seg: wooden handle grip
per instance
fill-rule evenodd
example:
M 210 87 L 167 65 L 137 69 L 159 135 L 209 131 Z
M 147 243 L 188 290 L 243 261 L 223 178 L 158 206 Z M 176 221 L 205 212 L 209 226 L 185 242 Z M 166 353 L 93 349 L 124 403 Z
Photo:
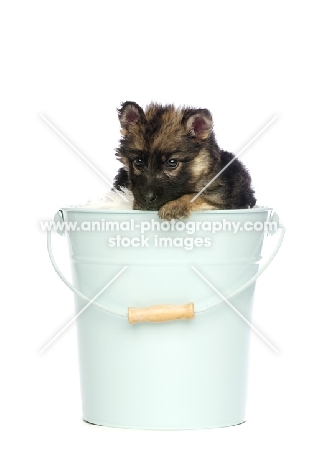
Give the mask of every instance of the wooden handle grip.
M 157 322 L 173 320 L 180 319 L 194 319 L 194 304 L 192 303 L 181 305 L 158 305 L 142 308 L 128 308 L 128 319 L 130 324 L 138 322 Z

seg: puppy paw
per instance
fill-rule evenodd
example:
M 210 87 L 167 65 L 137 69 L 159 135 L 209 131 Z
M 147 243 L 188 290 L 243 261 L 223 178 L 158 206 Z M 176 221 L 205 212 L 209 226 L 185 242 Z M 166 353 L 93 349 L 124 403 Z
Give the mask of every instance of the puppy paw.
M 165 204 L 159 209 L 158 214 L 161 219 L 171 220 L 172 219 L 183 219 L 189 217 L 192 211 L 190 204 L 186 201 L 181 198 L 176 200 L 170 201 Z

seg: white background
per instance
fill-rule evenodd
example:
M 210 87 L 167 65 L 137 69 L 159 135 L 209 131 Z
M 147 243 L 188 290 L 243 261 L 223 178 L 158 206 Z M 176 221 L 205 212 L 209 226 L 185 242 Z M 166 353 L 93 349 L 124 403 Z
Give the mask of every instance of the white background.
M 310 466 L 309 440 L 310 436 L 310 309 L 309 290 L 310 268 L 309 208 L 310 110 L 310 26 L 305 2 L 262 1 L 258 2 L 158 1 L 79 2 L 55 1 L 2 2 L 0 15 L 1 55 L 1 184 L 2 202 L 1 249 L 2 285 L 0 344 L 1 373 L 0 422 L 3 466 L 63 467 L 72 466 L 191 466 L 238 467 Z M 39 221 L 51 219 L 60 206 L 99 197 L 110 188 L 38 117 L 41 112 L 104 174 L 112 181 L 118 166 L 114 159 L 114 148 L 118 145 L 119 129 L 116 109 L 124 100 L 134 100 L 144 107 L 150 100 L 209 108 L 213 114 L 218 142 L 225 150 L 237 152 L 275 115 L 280 116 L 271 126 L 241 157 L 251 172 L 259 204 L 272 206 L 279 214 L 288 234 L 276 259 L 258 282 L 253 324 L 281 351 L 277 354 L 256 336 L 252 337 L 251 368 L 247 421 L 243 426 L 212 430 L 177 432 L 155 432 L 113 429 L 88 425 L 81 418 L 75 327 L 71 327 L 41 356 L 39 351 L 73 315 L 73 295 L 55 274 L 47 256 L 45 234 L 40 230 Z M 53 238 L 58 258 L 66 255 L 65 240 Z

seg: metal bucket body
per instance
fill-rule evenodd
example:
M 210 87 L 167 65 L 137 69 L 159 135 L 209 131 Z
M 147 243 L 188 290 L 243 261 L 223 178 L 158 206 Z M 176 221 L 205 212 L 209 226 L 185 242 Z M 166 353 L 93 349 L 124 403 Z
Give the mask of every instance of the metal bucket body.
M 231 231 L 221 231 L 214 233 L 198 229 L 191 235 L 184 231 L 146 231 L 144 236 L 149 238 L 149 247 L 109 247 L 109 242 L 118 235 L 139 238 L 141 234 L 141 222 L 159 221 L 156 212 L 130 211 L 123 212 L 64 209 L 62 213 L 65 221 L 77 222 L 80 227 L 84 221 L 116 221 L 120 223 L 134 219 L 135 231 L 91 231 L 79 230 L 68 232 L 74 286 L 86 296 L 92 299 L 126 264 L 128 268 L 95 300 L 109 311 L 103 311 L 91 303 L 77 319 L 78 341 L 83 419 L 94 424 L 118 427 L 144 429 L 196 429 L 228 426 L 242 423 L 245 419 L 250 332 L 250 328 L 231 308 L 215 290 L 228 297 L 258 272 L 265 232 L 240 230 L 235 234 Z M 142 307 L 157 304 L 181 304 L 194 302 L 195 316 L 194 320 L 178 320 L 161 323 L 138 323 L 130 326 L 127 319 L 127 307 Z M 271 219 L 271 209 L 195 212 L 188 221 L 241 221 L 264 222 Z M 155 236 L 186 238 L 190 237 L 211 238 L 210 247 L 199 246 L 188 250 L 183 247 L 154 247 Z M 231 304 L 251 322 L 255 283 L 229 300 Z M 76 314 L 84 308 L 87 302 L 76 296 Z M 194 266 L 217 290 L 211 289 L 190 266 Z

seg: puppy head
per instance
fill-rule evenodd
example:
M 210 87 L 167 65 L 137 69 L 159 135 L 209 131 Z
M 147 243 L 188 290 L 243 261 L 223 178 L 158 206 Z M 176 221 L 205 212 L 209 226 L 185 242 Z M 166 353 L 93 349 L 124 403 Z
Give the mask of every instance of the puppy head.
M 202 186 L 202 180 L 210 173 L 218 154 L 214 149 L 215 141 L 212 129 L 212 117 L 210 112 L 206 109 L 176 108 L 172 105 L 164 106 L 152 103 L 144 110 L 134 102 L 126 101 L 118 111 L 122 137 L 117 153 L 117 157 L 123 164 L 128 173 L 129 183 L 134 196 L 136 208 L 146 210 L 158 210 L 162 205 L 183 195 L 199 191 Z

